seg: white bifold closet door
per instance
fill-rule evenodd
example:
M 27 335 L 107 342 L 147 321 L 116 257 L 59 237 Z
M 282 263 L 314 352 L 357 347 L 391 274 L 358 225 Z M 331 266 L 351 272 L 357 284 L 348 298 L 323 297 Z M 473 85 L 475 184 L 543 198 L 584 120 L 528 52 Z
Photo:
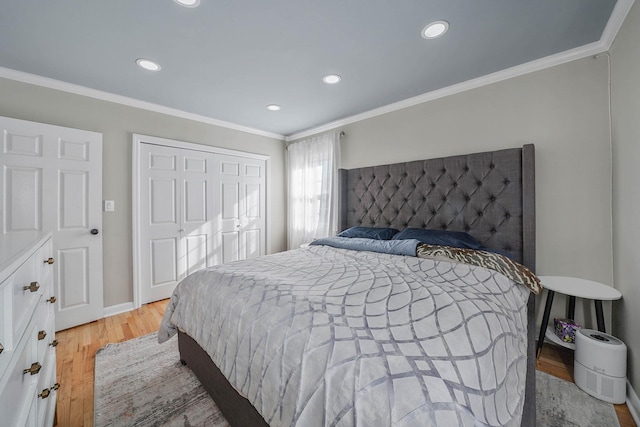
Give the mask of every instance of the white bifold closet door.
M 191 273 L 204 268 L 222 263 L 263 255 L 265 251 L 265 161 L 203 151 L 143 143 L 140 146 L 140 185 L 139 215 L 140 267 L 140 300 L 141 304 L 168 298 L 179 281 Z

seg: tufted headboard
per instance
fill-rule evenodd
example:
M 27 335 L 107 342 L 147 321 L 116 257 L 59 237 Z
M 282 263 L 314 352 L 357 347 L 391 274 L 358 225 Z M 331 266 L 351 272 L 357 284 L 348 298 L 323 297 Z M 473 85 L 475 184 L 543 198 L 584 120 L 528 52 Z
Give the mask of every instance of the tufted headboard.
M 486 247 L 507 251 L 518 261 L 535 271 L 535 210 L 534 147 L 532 143 L 519 148 L 361 168 L 340 171 L 341 188 L 340 227 L 363 226 L 391 227 L 401 230 L 408 227 L 441 229 L 468 232 Z

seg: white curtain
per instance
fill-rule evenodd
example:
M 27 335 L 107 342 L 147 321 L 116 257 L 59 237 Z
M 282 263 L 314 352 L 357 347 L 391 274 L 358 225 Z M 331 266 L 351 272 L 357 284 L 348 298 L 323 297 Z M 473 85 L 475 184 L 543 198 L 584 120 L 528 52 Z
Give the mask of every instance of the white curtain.
M 308 243 L 317 238 L 332 236 L 338 232 L 338 171 L 340 160 L 340 134 L 335 131 L 292 144 L 287 148 L 288 158 L 288 245 L 290 249 L 298 248 L 301 244 Z

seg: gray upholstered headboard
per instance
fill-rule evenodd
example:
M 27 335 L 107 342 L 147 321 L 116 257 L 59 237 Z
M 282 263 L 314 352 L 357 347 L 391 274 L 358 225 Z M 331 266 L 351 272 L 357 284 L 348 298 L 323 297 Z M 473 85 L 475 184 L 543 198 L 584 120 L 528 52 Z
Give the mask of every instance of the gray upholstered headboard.
M 467 232 L 487 247 L 508 251 L 515 259 L 535 271 L 535 211 L 534 146 L 529 144 L 519 148 L 369 167 L 340 171 L 341 191 L 340 228 L 345 229 L 352 226 L 392 227 L 401 230 L 408 227 L 441 229 Z

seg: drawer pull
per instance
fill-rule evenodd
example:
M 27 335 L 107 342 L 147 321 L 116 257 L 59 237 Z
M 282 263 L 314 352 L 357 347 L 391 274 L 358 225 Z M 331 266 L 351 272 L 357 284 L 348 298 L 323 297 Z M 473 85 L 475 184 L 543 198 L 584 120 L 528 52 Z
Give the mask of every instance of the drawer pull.
M 51 389 L 46 388 L 42 391 L 43 392 L 37 396 L 41 398 L 44 399 L 48 398 L 53 391 L 57 391 L 60 387 L 60 385 L 59 383 L 55 383 L 51 388 Z
M 43 340 L 46 336 L 47 335 L 46 331 L 42 330 L 38 332 L 38 340 Z
M 32 375 L 38 374 L 42 367 L 38 362 L 34 363 L 33 363 L 30 368 L 26 369 L 23 370 L 23 374 L 25 374 L 29 373 Z
M 55 296 L 50 297 L 49 299 L 45 300 L 50 303 L 55 303 L 57 300 Z
M 56 340 L 53 340 L 50 344 L 49 342 L 49 346 L 55 347 L 60 343 Z
M 44 263 L 51 265 L 54 264 L 55 261 L 54 258 L 49 257 L 48 259 L 44 260 Z
M 37 282 L 31 282 L 29 286 L 25 286 L 24 285 L 23 290 L 28 290 L 31 292 L 37 292 L 40 287 L 39 283 Z

